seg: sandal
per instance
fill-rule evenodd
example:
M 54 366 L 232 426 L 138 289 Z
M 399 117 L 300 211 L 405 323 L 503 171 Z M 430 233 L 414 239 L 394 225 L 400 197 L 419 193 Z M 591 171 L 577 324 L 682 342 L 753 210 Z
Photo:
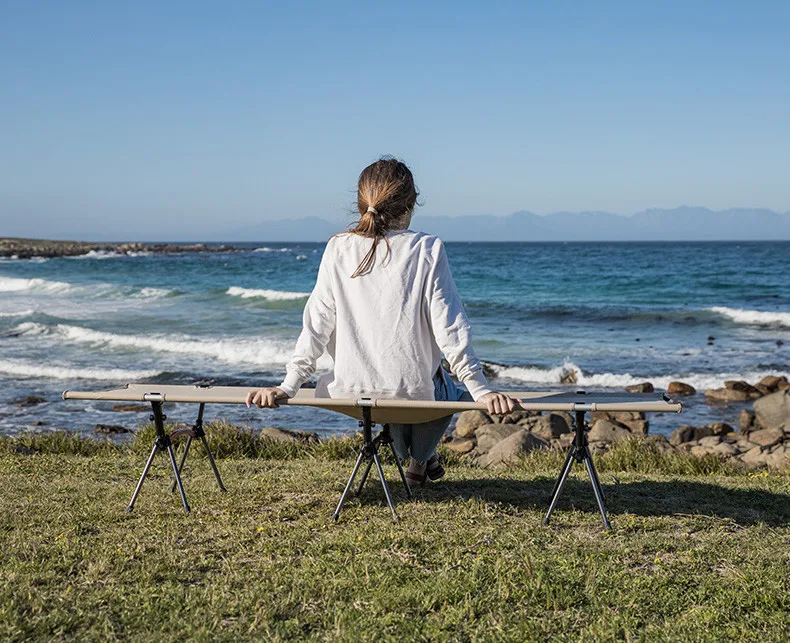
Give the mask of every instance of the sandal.
M 442 465 L 440 457 L 435 452 L 427 462 L 426 469 L 426 473 L 429 479 L 433 481 L 440 479 L 445 475 L 446 471 Z
M 417 485 L 421 485 L 425 483 L 427 475 L 426 474 L 426 463 L 418 463 L 416 460 L 412 459 L 405 474 L 407 480 L 410 486 Z

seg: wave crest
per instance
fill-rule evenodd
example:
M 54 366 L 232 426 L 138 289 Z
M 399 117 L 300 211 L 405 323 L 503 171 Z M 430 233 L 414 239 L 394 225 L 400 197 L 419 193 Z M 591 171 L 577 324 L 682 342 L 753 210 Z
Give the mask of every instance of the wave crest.
M 230 287 L 225 293 L 232 296 L 237 296 L 243 299 L 256 298 L 266 299 L 270 301 L 282 301 L 303 299 L 309 297 L 309 293 L 299 292 L 294 292 L 260 289 L 249 289 L 237 287 Z
M 132 370 L 118 369 L 84 368 L 65 366 L 42 365 L 38 363 L 31 363 L 19 360 L 0 360 L 0 373 L 21 377 L 59 379 L 63 380 L 82 379 L 109 380 L 123 380 L 128 381 L 149 378 L 159 375 L 160 371 L 150 370 Z
M 790 312 L 770 312 L 742 309 L 737 309 L 725 307 L 713 307 L 708 309 L 711 311 L 726 317 L 738 323 L 752 325 L 779 327 L 786 328 L 790 328 Z

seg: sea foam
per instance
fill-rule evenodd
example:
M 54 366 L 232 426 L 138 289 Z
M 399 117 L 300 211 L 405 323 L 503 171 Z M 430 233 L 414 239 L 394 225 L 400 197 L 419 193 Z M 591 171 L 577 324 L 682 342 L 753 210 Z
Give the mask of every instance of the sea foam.
M 232 296 L 237 296 L 243 299 L 256 298 L 261 298 L 273 301 L 279 301 L 303 299 L 309 296 L 309 293 L 299 292 L 294 292 L 260 289 L 249 289 L 237 287 L 230 287 L 225 293 Z
M 561 379 L 575 371 L 576 382 L 567 386 L 581 388 L 585 387 L 623 389 L 624 387 L 650 381 L 656 389 L 666 389 L 671 381 L 679 381 L 690 384 L 699 391 L 714 388 L 722 388 L 726 380 L 744 380 L 753 384 L 768 375 L 785 375 L 790 377 L 790 373 L 775 371 L 764 371 L 708 373 L 681 373 L 635 376 L 628 373 L 586 373 L 574 363 L 567 362 L 560 366 L 549 368 L 489 365 L 497 379 L 508 380 L 521 383 L 556 386 L 562 384 Z
M 790 328 L 790 312 L 770 312 L 722 307 L 714 307 L 707 310 L 709 310 L 729 318 L 737 323 L 753 325 L 768 326 Z
M 47 293 L 63 293 L 73 289 L 73 285 L 65 282 L 54 281 L 50 281 L 38 278 L 33 278 L 29 279 L 8 277 L 0 277 L 0 292 L 22 292 L 31 291 Z
M 133 370 L 117 369 L 85 368 L 66 366 L 43 365 L 39 363 L 31 363 L 20 360 L 0 360 L 0 373 L 21 377 L 27 377 L 57 379 L 65 380 L 78 379 L 113 380 L 124 380 L 129 381 L 154 377 L 158 375 L 160 371 L 150 370 Z

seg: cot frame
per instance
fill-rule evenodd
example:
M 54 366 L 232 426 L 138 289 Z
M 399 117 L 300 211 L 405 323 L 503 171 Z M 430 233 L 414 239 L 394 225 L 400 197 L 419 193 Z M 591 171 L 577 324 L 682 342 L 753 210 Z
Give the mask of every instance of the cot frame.
M 243 404 L 252 388 L 194 385 L 128 384 L 122 388 L 100 391 L 64 391 L 63 400 L 141 401 L 150 403 L 156 435 L 152 449 L 127 509 L 131 513 L 157 452 L 167 452 L 173 472 L 172 492 L 178 487 L 185 513 L 191 512 L 180 477 L 193 439 L 201 440 L 221 491 L 226 492 L 203 428 L 203 414 L 206 403 Z M 357 399 L 317 398 L 313 389 L 302 389 L 292 398 L 280 401 L 282 405 L 319 407 L 341 413 L 357 419 L 362 430 L 362 447 L 332 517 L 336 522 L 364 461 L 365 468 L 354 496 L 360 496 L 371 469 L 375 465 L 393 521 L 398 519 L 391 493 L 380 461 L 379 448 L 388 446 L 394 455 L 389 423 L 417 423 L 431 421 L 457 412 L 474 409 L 485 410 L 485 405 L 478 402 L 462 402 L 395 400 L 367 397 Z M 573 439 L 553 489 L 548 510 L 542 522 L 548 526 L 575 461 L 586 467 L 605 530 L 612 528 L 605 507 L 603 490 L 589 449 L 585 417 L 588 412 L 602 411 L 617 412 L 682 412 L 682 405 L 665 394 L 653 393 L 647 394 L 564 392 L 505 392 L 521 401 L 517 408 L 523 410 L 572 412 L 574 418 Z M 192 428 L 165 433 L 162 405 L 167 402 L 199 403 L 198 417 Z M 189 436 L 179 463 L 176 462 L 172 439 L 184 435 Z M 413 497 L 401 463 L 395 455 L 396 464 L 408 499 Z M 374 437 L 372 432 L 377 423 L 382 425 L 381 431 Z

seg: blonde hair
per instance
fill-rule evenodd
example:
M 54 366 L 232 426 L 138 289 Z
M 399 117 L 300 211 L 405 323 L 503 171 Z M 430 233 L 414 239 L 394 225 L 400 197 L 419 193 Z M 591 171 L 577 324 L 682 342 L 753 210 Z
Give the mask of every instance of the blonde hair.
M 391 231 L 405 228 L 417 203 L 418 192 L 411 171 L 402 161 L 389 157 L 383 157 L 364 169 L 359 176 L 356 206 L 360 215 L 359 220 L 349 228 L 349 232 L 373 239 L 372 246 L 351 277 L 355 278 L 369 273 L 375 264 L 376 252 L 379 241 L 383 238 L 387 246 L 387 256 L 389 252 L 389 242 L 386 238 L 386 234 Z

